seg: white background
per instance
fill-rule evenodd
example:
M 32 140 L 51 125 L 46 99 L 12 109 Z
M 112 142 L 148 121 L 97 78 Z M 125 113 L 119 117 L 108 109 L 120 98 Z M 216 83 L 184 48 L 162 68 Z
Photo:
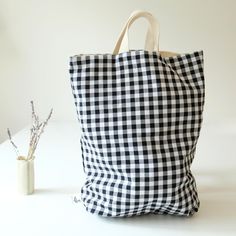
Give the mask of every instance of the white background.
M 14 133 L 30 122 L 30 111 L 29 100 L 34 100 L 40 114 L 44 118 L 52 106 L 54 110 L 54 120 L 76 120 L 76 114 L 69 81 L 68 64 L 69 56 L 80 53 L 98 53 L 112 52 L 115 42 L 124 23 L 132 11 L 137 9 L 148 10 L 159 20 L 161 26 L 160 49 L 179 52 L 191 52 L 197 50 L 204 50 L 206 86 L 206 103 L 204 116 L 205 122 L 223 121 L 227 122 L 236 119 L 235 99 L 236 77 L 235 63 L 236 45 L 236 1 L 232 0 L 217 1 L 211 0 L 118 0 L 43 0 L 39 1 L 33 0 L 0 0 L 0 142 L 6 139 L 6 128 L 10 127 Z M 139 23 L 134 26 L 130 33 L 132 48 L 142 48 L 144 43 L 144 37 L 146 22 L 141 19 Z

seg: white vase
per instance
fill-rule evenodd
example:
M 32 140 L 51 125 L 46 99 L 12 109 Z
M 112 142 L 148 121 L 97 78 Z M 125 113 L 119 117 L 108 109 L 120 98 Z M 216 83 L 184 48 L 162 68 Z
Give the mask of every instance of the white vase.
M 17 160 L 17 175 L 18 189 L 19 193 L 26 195 L 31 194 L 34 192 L 34 159 L 28 160 L 23 159 L 25 158 L 19 157 Z

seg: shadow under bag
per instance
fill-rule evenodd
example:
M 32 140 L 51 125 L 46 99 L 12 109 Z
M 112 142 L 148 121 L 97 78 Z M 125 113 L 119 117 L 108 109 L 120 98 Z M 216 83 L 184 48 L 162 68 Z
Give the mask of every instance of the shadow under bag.
M 136 11 L 129 18 L 122 31 L 115 48 L 113 54 L 75 55 L 70 58 L 70 66 L 71 84 L 81 130 L 81 145 L 84 170 L 86 174 L 86 181 L 81 190 L 81 199 L 87 211 L 107 217 L 124 217 L 151 213 L 160 214 L 191 215 L 198 211 L 199 203 L 195 180 L 190 169 L 194 156 L 201 126 L 204 98 L 203 51 L 184 54 L 178 54 L 159 51 L 158 43 L 159 35 L 159 28 L 156 20 L 149 12 Z M 150 22 L 146 40 L 145 50 L 129 50 L 128 41 L 128 31 L 133 22 L 140 17 L 146 18 Z

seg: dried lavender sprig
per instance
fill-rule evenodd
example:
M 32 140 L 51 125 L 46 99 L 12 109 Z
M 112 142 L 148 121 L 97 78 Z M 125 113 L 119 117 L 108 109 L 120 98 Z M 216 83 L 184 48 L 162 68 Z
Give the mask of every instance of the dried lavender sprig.
M 30 101 L 31 105 L 32 115 L 32 120 L 34 120 L 35 115 L 36 117 L 34 106 L 34 102 L 32 101 Z
M 30 141 L 33 134 L 34 128 L 35 128 L 34 125 L 34 116 L 35 112 L 34 109 L 34 105 L 33 101 L 30 101 L 31 107 L 31 122 L 32 128 L 30 130 Z
M 38 144 L 39 138 L 40 140 L 41 135 L 44 131 L 44 129 L 48 123 L 48 122 L 50 119 L 52 115 L 53 111 L 53 109 L 51 109 L 49 114 L 47 118 L 43 123 L 42 127 L 39 132 L 37 136 L 36 141 L 34 145 L 34 148 L 35 150 Z
M 49 114 L 46 120 L 43 122 L 39 124 L 39 122 L 36 122 L 36 126 L 34 130 L 33 135 L 32 134 L 30 142 L 29 151 L 27 156 L 27 160 L 33 158 L 34 153 L 36 149 L 40 138 L 42 133 L 44 132 L 44 129 L 52 115 L 53 109 L 51 109 Z M 32 105 L 32 112 L 34 111 L 34 107 Z M 34 117 L 36 117 L 35 115 Z
M 39 123 L 39 116 L 36 115 L 34 103 L 33 101 L 30 101 L 31 105 L 32 119 L 32 128 L 30 130 L 30 137 L 29 148 L 27 157 L 29 157 L 31 150 L 36 138 L 37 138 L 37 135 L 42 125 L 42 123 Z
M 53 112 L 53 107 L 50 111 L 50 112 L 45 122 L 45 125 L 43 126 L 46 126 L 48 122 L 51 117 Z
M 30 141 L 30 146 L 32 146 L 35 139 L 38 134 L 38 133 L 40 130 L 43 124 L 43 122 L 41 123 L 36 127 L 34 127 L 32 133 Z
M 10 142 L 12 145 L 16 153 L 17 157 L 20 156 L 19 151 L 17 145 L 13 142 L 10 130 L 8 127 L 7 131 L 9 138 Z

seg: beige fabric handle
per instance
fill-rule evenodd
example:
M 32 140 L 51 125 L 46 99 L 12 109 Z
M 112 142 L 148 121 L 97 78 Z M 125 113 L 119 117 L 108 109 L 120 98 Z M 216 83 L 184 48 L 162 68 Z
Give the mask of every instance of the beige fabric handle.
M 147 34 L 145 46 L 145 50 L 150 51 L 150 52 L 155 51 L 159 52 L 159 26 L 157 21 L 149 12 L 141 11 L 136 11 L 131 14 L 131 15 L 127 21 L 127 22 L 123 28 L 116 44 L 113 54 L 117 54 L 122 52 L 129 51 L 129 42 L 128 33 L 129 29 L 136 19 L 143 17 L 148 20 L 149 26 Z

